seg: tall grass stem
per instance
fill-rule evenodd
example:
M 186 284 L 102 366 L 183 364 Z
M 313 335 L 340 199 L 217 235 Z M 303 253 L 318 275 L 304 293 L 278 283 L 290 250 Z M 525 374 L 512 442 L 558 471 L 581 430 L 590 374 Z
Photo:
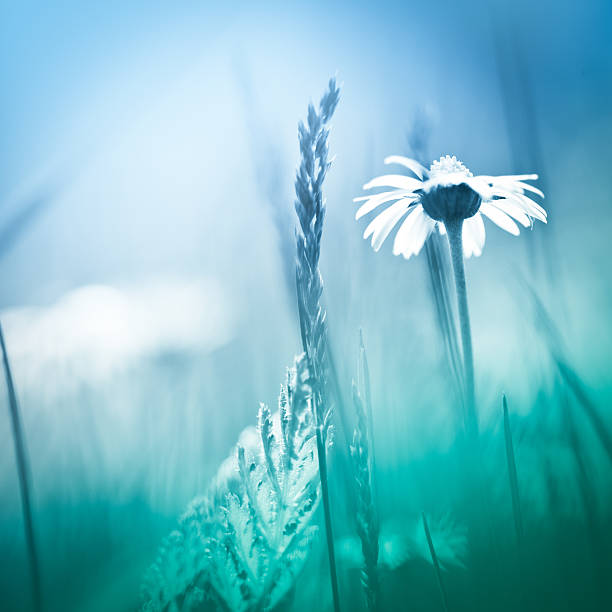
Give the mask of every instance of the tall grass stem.
M 367 420 L 367 439 L 368 451 L 371 463 L 372 479 L 372 487 L 375 494 L 376 487 L 374 481 L 375 468 L 376 464 L 375 458 L 374 439 L 374 424 L 369 366 L 363 338 L 363 332 L 360 328 L 359 339 L 360 345 L 359 356 L 358 379 L 358 387 L 359 395 L 364 398 Z
M 433 542 L 429 528 L 425 513 L 423 511 L 422 516 L 423 525 L 435 573 L 441 597 L 443 608 L 445 612 L 449 612 L 448 600 L 442 579 L 441 570 L 440 566 Z
M 29 560 L 32 584 L 32 594 L 34 610 L 38 612 L 42 611 L 42 602 L 39 564 L 32 512 L 30 474 L 27 450 L 24 435 L 20 414 L 6 347 L 2 328 L 0 324 L 0 341 L 5 377 L 7 385 L 10 415 L 14 442 L 22 506 L 26 542 Z
M 336 564 L 336 560 L 333 536 L 333 531 L 330 506 L 328 477 L 326 453 L 323 431 L 321 426 L 317 426 L 316 433 L 317 450 L 321 483 L 322 500 L 323 504 L 325 526 L 326 530 L 328 555 L 330 568 L 330 578 L 333 600 L 334 612 L 340 612 L 340 602 Z
M 504 427 L 504 434 L 507 464 L 512 503 L 513 513 L 518 546 L 522 550 L 523 542 L 523 526 L 518 484 L 518 480 L 512 436 L 510 426 L 506 394 L 502 394 L 502 400 Z
M 361 541 L 361 547 L 363 558 L 363 564 L 361 572 L 361 580 L 366 600 L 366 604 L 368 612 L 374 612 L 379 609 L 379 570 L 378 566 L 379 554 L 379 541 L 380 531 L 374 483 L 374 468 L 372 450 L 372 440 L 369 430 L 368 417 L 357 385 L 353 381 L 352 392 L 357 421 L 350 450 L 353 464 L 356 499 L 356 523 L 357 533 Z M 360 353 L 365 356 L 363 349 Z
M 329 123 L 339 100 L 339 90 L 334 79 L 330 79 L 327 91 L 323 96 L 317 109 L 310 103 L 306 122 L 299 122 L 298 129 L 301 157 L 300 164 L 296 174 L 295 189 L 296 195 L 295 208 L 299 223 L 296 232 L 297 251 L 296 272 L 296 285 L 301 337 L 304 351 L 307 356 L 313 391 L 312 407 L 317 443 L 318 464 L 321 484 L 334 611 L 340 612 L 339 593 L 329 497 L 328 474 L 326 456 L 329 429 L 333 412 L 333 405 L 330 390 L 330 358 L 326 311 L 322 303 L 323 283 L 319 268 L 320 249 L 325 213 L 325 203 L 322 187 L 326 175 L 331 165 L 328 145 Z

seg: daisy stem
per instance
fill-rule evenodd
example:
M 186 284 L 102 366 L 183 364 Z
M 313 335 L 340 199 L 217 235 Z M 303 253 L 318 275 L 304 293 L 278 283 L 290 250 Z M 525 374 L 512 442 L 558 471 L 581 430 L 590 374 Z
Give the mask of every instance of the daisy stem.
M 478 428 L 475 398 L 474 367 L 470 321 L 468 305 L 463 253 L 462 234 L 463 220 L 445 222 L 449 244 L 454 276 L 463 355 L 465 379 L 465 425 L 468 435 L 476 435 Z

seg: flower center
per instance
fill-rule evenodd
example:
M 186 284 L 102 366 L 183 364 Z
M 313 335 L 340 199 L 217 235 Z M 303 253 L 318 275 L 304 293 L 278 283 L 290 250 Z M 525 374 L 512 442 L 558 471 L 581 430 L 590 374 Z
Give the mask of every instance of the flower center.
M 454 156 L 449 156 L 447 155 L 435 161 L 430 165 L 430 177 L 435 178 L 440 178 L 444 175 L 453 174 L 462 174 L 467 177 L 472 177 L 473 175 L 465 165 Z
M 454 156 L 447 155 L 431 163 L 429 179 L 424 184 L 420 196 L 420 201 L 425 211 L 432 219 L 446 223 L 460 221 L 471 217 L 477 213 L 480 207 L 482 199 L 480 194 L 470 186 L 470 180 L 473 176 L 467 167 Z

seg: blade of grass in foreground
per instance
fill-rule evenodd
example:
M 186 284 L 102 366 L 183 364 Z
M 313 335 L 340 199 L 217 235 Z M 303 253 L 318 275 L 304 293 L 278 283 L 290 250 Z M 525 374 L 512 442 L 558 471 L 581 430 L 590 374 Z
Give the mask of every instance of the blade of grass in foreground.
M 578 429 L 573 417 L 568 395 L 561 390 L 559 394 L 561 407 L 563 413 L 568 441 L 573 454 L 577 470 L 577 479 L 582 501 L 585 516 L 587 532 L 592 554 L 594 570 L 594 577 L 601 592 L 605 594 L 609 582 L 606 570 L 609 556 L 606 552 L 605 541 L 601 536 L 601 530 L 596 493 L 593 481 L 592 470 L 589 465 L 581 442 L 578 433 Z
M 536 328 L 541 331 L 548 348 L 551 357 L 561 377 L 577 399 L 596 434 L 608 458 L 612 463 L 612 436 L 606 424 L 600 415 L 597 407 L 590 397 L 585 385 L 576 371 L 570 364 L 564 352 L 560 332 L 552 318 L 546 309 L 542 301 L 533 288 L 527 285 L 533 302 L 537 324 Z
M 374 612 L 378 609 L 379 601 L 379 573 L 378 569 L 379 547 L 379 524 L 374 494 L 373 477 L 373 459 L 370 433 L 368 429 L 368 420 L 363 402 L 357 386 L 353 382 L 353 401 L 357 418 L 357 426 L 354 431 L 353 442 L 350 449 L 352 459 L 357 497 L 356 512 L 357 533 L 361 541 L 363 564 L 361 572 L 361 580 L 366 600 L 367 608 L 370 612 Z
M 503 419 L 505 446 L 513 513 L 518 551 L 518 566 L 520 581 L 520 595 L 523 608 L 527 608 L 527 594 L 529 590 L 526 585 L 524 534 L 517 473 L 512 435 L 510 426 L 507 399 L 505 393 L 502 396 Z
M 40 612 L 42 604 L 38 556 L 33 524 L 31 504 L 31 490 L 27 452 L 16 394 L 1 325 L 0 326 L 0 341 L 4 370 L 8 393 L 9 406 L 20 488 L 25 534 L 31 573 L 33 606 L 36 612 Z
M 505 446 L 509 480 L 512 502 L 513 513 L 518 546 L 522 549 L 523 541 L 523 527 L 519 493 L 517 472 L 511 431 L 510 427 L 507 402 L 506 395 L 504 393 L 502 397 L 504 428 Z
M 557 356 L 555 360 L 558 369 L 564 381 L 571 390 L 582 407 L 598 437 L 609 459 L 612 463 L 612 436 L 600 415 L 596 406 L 590 398 L 582 381 L 574 369 L 565 361 L 561 358 Z
M 445 612 L 449 612 L 449 609 L 447 596 L 442 579 L 441 570 L 429 528 L 425 513 L 423 511 L 422 516 L 423 525 L 428 545 L 440 592 L 443 608 Z
M 358 393 L 365 403 L 365 409 L 367 417 L 367 444 L 371 462 L 372 482 L 372 488 L 375 493 L 376 487 L 374 481 L 375 465 L 376 467 L 374 444 L 374 429 L 369 367 L 364 343 L 362 330 L 360 329 L 359 342 L 360 340 L 358 373 L 357 384 Z

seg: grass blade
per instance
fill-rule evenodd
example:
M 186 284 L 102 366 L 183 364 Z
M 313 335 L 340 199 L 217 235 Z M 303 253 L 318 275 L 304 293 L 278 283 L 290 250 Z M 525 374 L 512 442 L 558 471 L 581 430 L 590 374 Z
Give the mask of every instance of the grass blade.
M 30 475 L 28 457 L 17 399 L 15 390 L 2 328 L 0 324 L 0 341 L 4 370 L 8 393 L 9 406 L 20 488 L 25 535 L 31 573 L 33 606 L 36 612 L 40 612 L 42 604 L 39 563 L 32 514 Z
M 612 462 L 612 436 L 605 423 L 599 413 L 597 407 L 590 398 L 582 381 L 576 371 L 564 360 L 557 356 L 555 362 L 560 374 L 564 381 L 572 391 L 585 413 L 600 441 L 610 461 Z
M 374 440 L 374 426 L 369 367 L 364 343 L 362 330 L 360 328 L 360 343 L 358 373 L 357 386 L 357 392 L 359 396 L 365 404 L 365 414 L 367 418 L 367 427 L 362 427 L 367 438 L 367 447 L 371 465 L 372 481 L 372 488 L 375 492 L 374 476 L 376 463 L 375 459 Z
M 507 401 L 506 395 L 502 394 L 505 445 L 510 489 L 511 493 L 513 513 L 517 540 L 520 549 L 522 548 L 524 535 L 517 474 L 512 437 L 509 420 Z
M 552 359 L 561 377 L 570 389 L 578 401 L 595 432 L 607 456 L 612 464 L 612 436 L 606 424 L 600 415 L 597 407 L 590 397 L 579 375 L 566 358 L 559 330 L 540 298 L 532 287 L 527 286 L 532 299 L 536 317 L 537 329 L 541 331 Z
M 431 535 L 425 513 L 423 511 L 422 516 L 423 525 L 435 573 L 442 601 L 442 606 L 445 612 L 449 612 L 448 600 L 442 579 L 440 566 Z
M 353 383 L 353 401 L 357 417 L 357 422 L 350 451 L 353 463 L 354 477 L 357 495 L 357 509 L 356 514 L 357 532 L 360 539 L 363 558 L 363 564 L 361 574 L 361 580 L 366 598 L 367 609 L 372 612 L 378 609 L 379 591 L 379 574 L 378 570 L 379 548 L 379 538 L 380 530 L 373 483 L 373 457 L 371 453 L 371 438 L 368 431 L 368 421 L 363 403 L 357 387 Z

